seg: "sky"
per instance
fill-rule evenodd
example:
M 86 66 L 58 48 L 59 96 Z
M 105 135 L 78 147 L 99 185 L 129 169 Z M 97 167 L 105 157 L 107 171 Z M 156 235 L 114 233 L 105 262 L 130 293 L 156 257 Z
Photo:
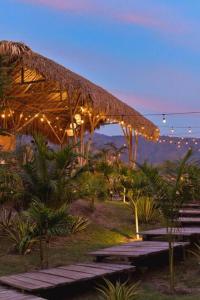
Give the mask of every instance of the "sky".
M 200 111 L 200 0 L 194 0 L 61 0 L 1 0 L 0 17 L 0 40 L 8 40 L 21 41 L 29 45 L 33 50 L 46 56 L 89 79 L 93 82 L 103 87 L 120 99 L 144 114 L 151 120 L 160 127 L 162 134 L 171 135 L 170 127 L 175 127 L 174 135 L 200 137 L 200 114 L 191 114 L 167 115 L 167 113 L 194 112 Z M 102 128 L 101 133 L 116 135 L 122 133 L 116 125 Z M 166 114 L 166 124 L 162 124 L 162 114 Z M 188 133 L 188 127 L 192 127 L 192 133 Z

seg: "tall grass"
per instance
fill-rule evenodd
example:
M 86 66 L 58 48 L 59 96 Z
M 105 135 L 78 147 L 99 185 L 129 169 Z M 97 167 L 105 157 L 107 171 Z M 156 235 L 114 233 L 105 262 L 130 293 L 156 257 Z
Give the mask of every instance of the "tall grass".
M 138 216 L 139 222 L 144 223 L 152 223 L 158 220 L 160 216 L 159 211 L 154 200 L 152 198 L 145 196 L 144 197 L 140 197 L 137 201 L 137 206 Z

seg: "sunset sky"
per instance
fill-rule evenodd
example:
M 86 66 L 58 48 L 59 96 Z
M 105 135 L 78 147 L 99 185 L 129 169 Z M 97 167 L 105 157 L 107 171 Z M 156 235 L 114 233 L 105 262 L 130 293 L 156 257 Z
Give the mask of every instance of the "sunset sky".
M 200 0 L 194 0 L 63 0 L 1 0 L 0 19 L 0 39 L 26 42 L 32 49 L 62 64 L 68 68 L 80 74 L 106 89 L 131 106 L 145 114 L 177 112 L 200 111 Z M 167 117 L 167 127 L 187 127 L 177 129 L 173 135 L 188 136 L 188 126 L 193 127 L 193 136 L 200 136 L 200 114 L 193 115 L 183 115 Z M 162 128 L 162 116 L 149 116 L 161 129 L 162 133 L 169 134 L 169 128 Z M 120 130 L 112 127 L 100 132 L 112 134 L 119 134 Z

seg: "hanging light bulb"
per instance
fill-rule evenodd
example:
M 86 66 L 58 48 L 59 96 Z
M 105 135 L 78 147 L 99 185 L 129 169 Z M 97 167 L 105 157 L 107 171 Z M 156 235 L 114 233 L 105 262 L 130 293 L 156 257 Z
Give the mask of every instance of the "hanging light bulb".
M 165 114 L 162 115 L 163 117 L 162 121 L 165 125 L 166 121 L 166 115 Z
M 192 132 L 192 128 L 190 126 L 188 129 L 188 133 L 191 134 Z
M 170 130 L 173 135 L 174 132 L 174 127 L 171 127 L 171 130 Z
M 76 123 L 70 123 L 70 128 L 72 129 L 76 129 L 77 125 Z

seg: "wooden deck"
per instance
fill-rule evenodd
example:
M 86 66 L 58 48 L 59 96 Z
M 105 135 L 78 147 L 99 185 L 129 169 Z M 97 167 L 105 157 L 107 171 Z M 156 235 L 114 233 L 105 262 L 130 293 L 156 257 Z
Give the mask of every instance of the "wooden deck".
M 133 261 L 133 259 L 143 258 L 157 254 L 163 253 L 168 251 L 168 243 L 166 242 L 154 241 L 137 241 L 129 243 L 104 249 L 89 253 L 91 255 L 97 258 L 96 259 L 96 260 L 101 261 L 102 259 L 114 257 L 119 259 L 119 258 L 128 260 L 129 261 Z M 174 247 L 177 248 L 182 248 L 190 243 L 175 243 Z
M 183 209 L 200 209 L 200 203 L 185 203 L 187 204 L 183 204 Z
M 133 272 L 135 269 L 135 267 L 130 265 L 114 264 L 88 263 L 81 263 L 79 264 L 71 265 L 31 272 L 7 276 L 0 277 L 0 283 L 17 289 L 34 293 L 39 291 L 52 289 L 61 286 L 67 286 L 75 283 L 79 283 L 84 281 L 91 280 L 106 276 L 120 273 Z
M 182 217 L 177 220 L 183 225 L 187 224 L 188 225 L 192 226 L 196 225 L 200 225 L 200 218 L 198 217 Z
M 31 295 L 24 294 L 16 291 L 15 290 L 11 290 L 5 287 L 1 286 L 0 287 L 0 300 L 45 300 L 42 298 Z
M 186 238 L 189 240 L 193 238 L 200 238 L 200 227 L 181 227 L 177 228 L 173 228 L 173 235 L 177 237 L 178 238 Z M 168 235 L 167 230 L 166 228 L 159 228 L 157 229 L 149 230 L 141 232 L 138 233 L 143 237 L 144 240 L 149 240 L 156 237 L 165 237 Z
M 180 216 L 195 217 L 200 217 L 200 209 L 181 209 L 179 212 Z

